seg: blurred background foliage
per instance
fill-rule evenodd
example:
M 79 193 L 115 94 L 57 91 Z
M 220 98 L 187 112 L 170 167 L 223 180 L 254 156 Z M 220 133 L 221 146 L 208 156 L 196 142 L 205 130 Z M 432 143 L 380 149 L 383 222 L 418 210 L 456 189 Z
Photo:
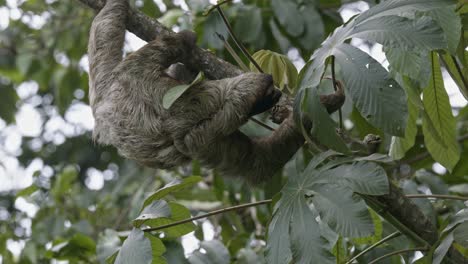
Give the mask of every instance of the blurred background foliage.
M 171 198 L 190 209 L 192 215 L 230 205 L 234 205 L 270 198 L 281 190 L 284 178 L 278 174 L 265 188 L 254 188 L 234 179 L 224 179 L 214 172 L 206 170 L 196 163 L 170 171 L 146 169 L 120 157 L 114 148 L 95 145 L 91 137 L 93 122 L 88 104 L 87 44 L 88 33 L 94 12 L 77 1 L 69 0 L 0 0 L 0 243 L 0 263 L 44 263 L 65 260 L 71 263 L 101 263 L 118 248 L 131 227 L 130 221 L 136 218 L 146 196 L 178 176 L 203 175 L 203 180 L 187 190 L 171 194 Z M 362 11 L 362 7 L 373 6 L 376 1 L 312 0 L 242 0 L 224 7 L 236 34 L 252 53 L 261 49 L 271 50 L 286 55 L 300 68 L 313 52 L 337 26 L 343 24 L 343 10 L 351 14 Z M 226 256 L 239 263 L 260 263 L 263 257 L 265 228 L 271 215 L 271 207 L 262 206 L 235 212 L 230 212 L 198 221 L 195 231 L 182 239 L 162 238 L 166 248 L 164 256 L 169 263 L 186 263 L 185 253 L 198 249 L 198 241 L 206 241 L 201 244 L 201 252 L 215 252 L 217 256 Z M 208 0 L 131 0 L 132 5 L 174 30 L 193 29 L 198 35 L 198 45 L 211 49 L 228 62 L 236 63 L 215 33 L 228 37 L 225 27 L 217 15 L 204 16 L 203 12 L 211 5 Z M 429 191 L 436 193 L 468 194 L 468 141 L 461 140 L 462 155 L 460 161 L 452 173 L 448 173 L 427 154 L 422 137 L 419 132 L 414 146 L 407 154 L 405 159 L 415 161 L 400 167 L 398 173 L 404 177 L 403 187 L 409 191 Z M 382 135 L 385 143 L 380 151 L 387 152 L 390 138 L 369 125 L 358 113 L 348 106 L 349 132 L 360 138 L 371 132 Z M 439 201 L 427 204 L 421 201 L 422 207 L 436 220 L 436 210 L 454 212 L 462 207 L 461 203 Z M 457 118 L 457 135 L 468 133 L 468 108 L 463 105 L 453 108 Z M 384 249 L 374 252 L 378 256 L 407 242 L 394 240 Z M 129 53 L 141 44 L 129 35 L 125 49 Z M 190 263 L 207 263 L 200 259 L 206 255 L 195 252 L 190 259 Z M 393 231 L 385 222 L 380 231 L 381 236 Z M 287 165 L 283 175 L 288 175 L 292 165 Z M 359 43 L 370 50 L 373 44 Z M 361 242 L 358 247 L 365 246 L 368 241 Z M 250 129 L 260 129 L 249 124 Z

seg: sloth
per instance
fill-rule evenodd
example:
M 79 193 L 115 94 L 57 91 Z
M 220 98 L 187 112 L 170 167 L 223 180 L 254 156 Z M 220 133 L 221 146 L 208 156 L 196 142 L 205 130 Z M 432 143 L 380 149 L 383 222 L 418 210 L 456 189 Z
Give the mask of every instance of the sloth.
M 194 159 L 198 160 L 205 166 L 216 169 L 224 175 L 239 176 L 252 183 L 261 183 L 266 181 L 286 163 L 304 143 L 304 138 L 294 124 L 291 113 L 270 136 L 256 138 L 250 137 L 239 131 L 239 127 L 246 123 L 250 117 L 268 110 L 278 102 L 282 92 L 274 88 L 272 76 L 261 73 L 245 73 L 236 77 L 217 80 L 205 80 L 190 88 L 179 97 L 168 110 L 164 108 L 162 102 L 164 94 L 173 87 L 184 83 L 183 79 L 167 70 L 172 65 L 187 62 L 195 46 L 196 38 L 193 32 L 185 31 L 160 37 L 124 58 L 122 52 L 128 8 L 128 0 L 107 0 L 104 7 L 95 18 L 91 27 L 88 49 L 90 68 L 90 102 L 95 120 L 93 137 L 99 144 L 112 145 L 117 148 L 120 154 L 145 166 L 156 168 L 167 169 L 186 164 Z M 334 102 L 336 95 L 327 95 L 320 99 L 331 113 L 343 105 L 344 95 L 339 103 Z M 333 105 L 326 104 L 332 99 Z

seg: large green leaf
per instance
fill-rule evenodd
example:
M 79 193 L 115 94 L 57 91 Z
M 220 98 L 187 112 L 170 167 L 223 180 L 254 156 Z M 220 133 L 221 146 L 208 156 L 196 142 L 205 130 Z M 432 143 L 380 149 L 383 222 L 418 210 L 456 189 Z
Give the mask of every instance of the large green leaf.
M 297 83 L 297 77 L 298 75 L 296 67 L 292 63 L 286 56 L 272 51 L 266 50 L 261 50 L 252 55 L 254 59 L 264 72 L 272 75 L 275 85 L 281 90 L 286 90 L 290 93 L 294 93 Z M 258 71 L 253 64 L 250 64 L 250 69 L 253 71 Z
M 427 11 L 439 8 L 445 8 L 448 4 L 456 2 L 449 0 L 408 0 L 404 1 L 398 0 L 389 0 L 380 3 L 359 15 L 345 25 L 336 28 L 332 35 L 322 43 L 322 47 L 316 50 L 309 61 L 300 73 L 300 87 L 314 87 L 319 85 L 322 76 L 325 69 L 325 60 L 330 56 L 335 54 L 335 49 L 351 37 L 356 28 L 372 28 L 373 24 L 372 19 L 381 19 L 379 24 L 381 29 L 392 35 L 396 32 L 387 32 L 386 28 L 382 28 L 383 22 L 392 20 L 392 18 L 380 18 L 387 16 L 394 16 L 404 14 L 408 15 L 417 11 Z M 390 43 L 395 44 L 390 37 L 385 34 L 379 34 L 376 30 L 368 32 L 361 32 L 359 37 L 370 37 L 383 43 Z M 402 24 L 405 20 L 407 22 L 403 28 L 407 30 L 397 32 L 407 34 L 409 29 L 417 30 L 412 23 L 431 23 L 426 21 L 415 22 L 408 20 L 393 18 L 395 21 L 399 20 Z M 412 36 L 405 40 L 399 35 L 397 44 L 407 47 L 415 44 Z M 436 46 L 441 44 L 441 39 L 445 39 L 442 34 L 428 36 L 428 38 L 436 40 Z M 423 46 L 432 45 L 432 44 L 425 43 L 417 42 Z M 434 31 L 433 25 L 430 25 Z
M 160 256 L 165 252 L 165 248 L 162 242 L 158 239 L 152 236 L 148 237 L 144 232 L 138 229 L 134 228 L 130 234 L 124 242 L 116 258 L 115 263 L 118 264 L 144 263 L 153 264 L 164 264 L 167 262 Z
M 448 47 L 441 28 L 435 21 L 428 17 L 424 17 L 413 20 L 404 17 L 396 16 L 384 16 L 370 20 L 365 23 L 361 23 L 352 28 L 347 38 L 354 37 L 365 39 L 379 43 L 387 47 L 398 48 L 409 50 L 417 48 L 425 50 L 429 50 L 442 49 Z
M 185 179 L 176 178 L 172 181 L 153 193 L 147 198 L 143 204 L 143 208 L 144 208 L 153 202 L 153 201 L 162 199 L 162 198 L 171 193 L 180 191 L 197 183 L 203 179 L 199 176 L 190 176 L 192 177 L 183 178 Z
M 389 154 L 392 158 L 396 160 L 401 159 L 405 156 L 405 154 L 410 148 L 414 146 L 417 132 L 417 125 L 416 123 L 419 111 L 417 107 L 408 100 L 408 109 L 409 115 L 406 128 L 405 129 L 405 133 L 404 137 L 392 137 L 392 139 L 390 147 Z
M 428 11 L 426 14 L 432 18 L 440 25 L 443 30 L 446 37 L 449 52 L 452 54 L 456 53 L 458 45 L 459 45 L 462 28 L 460 16 L 455 12 L 454 6 L 447 6 L 449 7 L 440 8 Z
M 163 106 L 165 109 L 169 109 L 176 100 L 181 96 L 182 96 L 185 91 L 197 84 L 198 84 L 204 80 L 204 76 L 203 72 L 200 72 L 192 82 L 193 83 L 189 84 L 178 85 L 169 89 L 164 95 L 163 98 Z
M 429 152 L 435 160 L 444 166 L 450 171 L 455 167 L 460 157 L 460 151 L 456 139 L 456 121 L 452 113 L 448 96 L 446 90 L 445 90 L 438 58 L 437 54 L 433 52 L 431 55 L 432 75 L 428 87 L 425 88 L 423 92 L 423 102 L 427 115 L 423 115 L 423 130 L 425 143 Z M 433 124 L 436 131 L 440 138 L 438 138 L 429 126 L 429 120 Z
M 297 196 L 294 202 L 290 226 L 290 239 L 293 263 L 335 263 L 335 259 L 325 245 L 327 244 L 327 240 L 322 237 L 318 224 L 313 220 L 315 217 L 308 206 L 304 196 Z
M 361 162 L 356 162 L 352 164 L 346 164 L 320 173 L 320 177 L 314 180 L 314 183 L 323 183 L 334 184 L 351 189 L 354 192 L 362 194 L 375 195 L 380 195 L 387 194 L 389 189 L 388 181 L 385 170 L 375 163 L 363 161 Z
M 272 0 L 271 6 L 275 15 L 280 23 L 291 36 L 297 37 L 303 33 L 305 29 L 305 25 L 303 21 L 302 17 L 299 12 L 297 3 L 295 1 L 287 0 Z
M 373 222 L 364 201 L 354 192 L 359 192 L 365 194 L 380 195 L 388 192 L 388 181 L 385 171 L 375 163 L 365 161 L 341 165 L 332 161 L 319 167 L 333 152 L 327 152 L 316 156 L 302 173 L 289 175 L 288 182 L 281 191 L 281 197 L 275 207 L 275 211 L 268 230 L 267 246 L 266 253 L 267 263 L 288 263 L 292 260 L 296 263 L 310 263 L 315 260 L 319 263 L 333 263 L 334 259 L 330 254 L 328 246 L 321 232 L 316 216 L 310 210 L 308 202 L 304 197 L 312 197 L 313 204 L 319 213 L 322 222 L 343 236 L 360 237 L 372 234 L 373 230 Z
M 387 71 L 376 61 L 367 54 L 360 50 L 348 44 L 342 44 L 335 48 L 336 61 L 340 65 L 344 84 L 356 107 L 365 119 L 373 125 L 393 135 L 402 136 L 406 125 L 407 113 L 407 108 L 405 92 L 396 81 L 392 79 Z
M 378 17 L 394 15 L 408 14 L 408 13 L 420 11 L 427 11 L 432 10 L 438 8 L 444 8 L 448 5 L 457 3 L 455 0 L 387 0 L 389 1 L 384 1 L 377 5 L 364 12 L 356 18 L 356 24 L 361 24 Z
M 174 202 L 168 202 L 161 200 L 154 201 L 142 211 L 140 215 L 134 220 L 134 226 L 139 227 L 143 225 L 153 228 L 158 227 L 169 224 L 179 221 L 189 219 L 191 216 L 190 211 L 184 206 Z M 172 237 L 179 237 L 191 232 L 195 229 L 195 224 L 191 222 L 181 224 L 171 227 L 165 228 L 158 231 L 164 232 L 167 236 Z

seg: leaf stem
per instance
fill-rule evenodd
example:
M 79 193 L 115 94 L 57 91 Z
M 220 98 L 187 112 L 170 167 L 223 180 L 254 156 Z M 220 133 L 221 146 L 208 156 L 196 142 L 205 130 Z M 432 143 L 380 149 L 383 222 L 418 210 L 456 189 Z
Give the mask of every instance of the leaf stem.
M 247 50 L 238 39 L 236 35 L 234 34 L 233 30 L 226 17 L 224 13 L 219 5 L 215 6 L 215 7 L 222 19 L 230 35 L 233 39 L 235 43 L 242 52 L 256 68 L 260 73 L 263 73 L 263 70 L 261 68 L 249 53 Z
M 426 247 L 415 247 L 417 248 L 404 249 L 392 252 L 384 255 L 375 259 L 368 263 L 369 264 L 374 264 L 381 260 L 389 257 L 395 255 L 397 255 L 408 252 L 421 251 L 426 251 L 429 249 Z
M 446 195 L 434 194 L 430 195 L 422 194 L 408 194 L 410 195 L 405 195 L 405 197 L 410 198 L 435 198 L 446 199 L 455 200 L 468 201 L 468 197 L 459 196 L 451 195 Z
M 384 238 L 383 238 L 374 244 L 370 246 L 355 256 L 345 263 L 345 264 L 349 264 L 353 262 L 355 260 L 368 252 L 378 246 L 386 242 L 387 241 L 392 239 L 401 235 L 402 234 L 398 231 L 397 231 L 393 233 Z
M 268 204 L 272 202 L 272 199 L 267 199 L 269 200 L 264 200 L 256 202 L 248 203 L 230 207 L 225 208 L 217 210 L 204 214 L 194 217 L 182 220 L 168 224 L 159 226 L 157 227 L 142 229 L 142 231 L 147 232 L 155 231 L 175 226 L 183 224 L 214 215 L 219 214 L 225 213 L 225 212 L 237 210 L 254 206 L 256 206 L 264 204 Z
M 335 68 L 335 57 L 333 56 L 331 56 L 331 67 L 332 79 L 334 91 L 336 92 L 338 88 L 337 87 L 338 84 L 336 79 Z M 340 130 L 343 130 L 343 120 L 341 106 L 338 111 L 339 115 L 339 120 Z
M 205 16 L 209 15 L 212 11 L 216 9 L 222 5 L 233 1 L 234 0 L 225 0 L 223 1 L 218 1 L 218 3 L 212 6 L 203 13 L 204 17 Z

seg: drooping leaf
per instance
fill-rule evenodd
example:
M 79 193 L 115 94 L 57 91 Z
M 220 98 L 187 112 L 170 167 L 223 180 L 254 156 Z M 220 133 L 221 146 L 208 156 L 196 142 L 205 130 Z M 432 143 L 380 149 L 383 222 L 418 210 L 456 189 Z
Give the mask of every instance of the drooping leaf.
M 192 176 L 183 179 L 177 178 L 172 181 L 161 188 L 152 194 L 147 198 L 143 204 L 143 208 L 144 208 L 153 202 L 153 201 L 162 199 L 164 197 L 169 194 L 173 192 L 177 192 L 183 189 L 191 186 L 197 183 L 203 179 L 199 176 Z
M 387 47 L 394 48 L 398 48 L 406 50 L 412 50 L 416 48 L 429 51 L 431 50 L 447 48 L 447 44 L 440 26 L 428 17 L 424 17 L 413 20 L 403 17 L 393 15 L 391 16 L 383 16 L 370 20 L 366 21 L 366 23 L 357 23 L 355 27 L 353 27 L 348 37 L 355 37 L 365 39 L 382 44 Z
M 407 118 L 407 108 L 405 92 L 396 81 L 392 79 L 387 71 L 378 62 L 362 51 L 347 44 L 342 44 L 335 49 L 336 62 L 340 65 L 344 84 L 356 107 L 362 115 L 368 121 L 373 125 L 393 135 L 403 136 Z
M 455 54 L 460 41 L 460 37 L 462 30 L 462 26 L 460 16 L 456 14 L 454 5 L 428 11 L 426 14 L 436 21 L 440 25 L 443 30 L 446 37 L 449 52 L 452 54 Z
M 297 80 L 297 69 L 287 57 L 281 54 L 272 51 L 266 50 L 261 50 L 252 55 L 252 56 L 257 63 L 265 73 L 271 74 L 273 78 L 275 84 L 279 89 L 284 91 L 285 87 L 289 93 L 293 93 L 295 91 Z M 258 71 L 251 62 L 250 69 L 253 71 Z
M 442 75 L 437 54 L 433 53 L 431 55 L 432 74 L 430 79 L 429 86 L 424 89 L 423 94 L 423 101 L 426 115 L 423 115 L 423 130 L 425 143 L 429 152 L 434 159 L 445 167 L 450 171 L 455 167 L 460 157 L 460 151 L 456 139 L 455 122 L 456 122 L 451 110 L 449 99 L 443 83 Z M 433 126 L 440 138 L 436 139 L 435 133 L 431 131 L 428 122 L 432 122 Z
M 171 216 L 171 212 L 169 207 L 166 201 L 162 200 L 156 200 L 152 202 L 152 203 L 145 207 L 138 217 L 133 221 L 133 223 L 135 227 L 139 227 L 147 221 L 152 219 L 163 218 L 168 218 Z
M 187 85 L 186 84 L 182 85 L 178 85 L 170 89 L 164 94 L 163 101 L 163 106 L 165 109 L 169 109 L 176 100 L 181 96 L 182 96 L 185 91 L 197 84 L 198 84 L 203 81 L 205 77 L 204 76 L 203 72 L 200 72 L 192 82 L 191 84 Z
M 387 59 L 390 64 L 391 69 L 394 70 L 403 75 L 403 82 L 402 84 L 408 94 L 408 98 L 412 96 L 412 94 L 407 92 L 415 92 L 413 91 L 408 91 L 408 89 L 413 88 L 407 83 L 411 81 L 405 80 L 406 76 L 410 77 L 412 80 L 416 80 L 422 86 L 426 86 L 430 76 L 430 68 L 426 66 L 429 64 L 429 57 L 427 52 L 419 52 L 416 50 L 406 50 L 398 48 L 390 48 L 384 47 L 385 54 Z
M 116 264 L 143 263 L 160 264 L 166 263 L 164 259 L 161 257 L 165 250 L 163 243 L 158 239 L 152 236 L 151 235 L 151 239 L 146 236 L 144 232 L 138 229 L 134 228 L 123 244 L 115 260 Z

